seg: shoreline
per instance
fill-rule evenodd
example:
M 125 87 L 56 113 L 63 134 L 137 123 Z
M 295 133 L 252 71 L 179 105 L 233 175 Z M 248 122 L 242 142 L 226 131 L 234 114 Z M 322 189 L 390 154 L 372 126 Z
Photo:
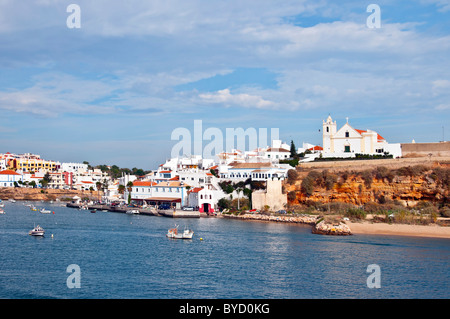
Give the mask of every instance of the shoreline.
M 450 239 L 450 227 L 434 225 L 419 225 L 397 224 L 378 223 L 364 222 L 351 222 L 347 221 L 346 223 L 350 228 L 353 234 L 380 235 L 405 236 L 412 237 L 442 238 L 446 239 Z
M 352 235 L 384 235 L 395 236 L 420 237 L 450 239 L 450 227 L 443 226 L 439 226 L 435 224 L 431 225 L 420 225 L 398 224 L 377 223 L 373 223 L 369 221 L 355 222 L 346 221 L 345 224 L 350 228 Z M 314 227 L 315 222 L 311 218 L 304 218 L 307 216 L 297 217 L 299 218 L 284 216 L 273 216 L 261 215 L 246 214 L 238 216 L 228 215 L 219 217 L 246 221 L 269 222 L 307 225 Z

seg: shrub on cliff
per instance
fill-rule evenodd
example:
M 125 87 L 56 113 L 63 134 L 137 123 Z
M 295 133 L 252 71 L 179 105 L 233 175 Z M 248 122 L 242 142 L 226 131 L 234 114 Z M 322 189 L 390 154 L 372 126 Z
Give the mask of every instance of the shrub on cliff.
M 308 176 L 304 178 L 301 184 L 301 191 L 308 197 L 312 195 L 314 190 L 314 181 L 308 174 Z
M 362 220 L 366 218 L 366 213 L 364 210 L 357 208 L 352 208 L 348 210 L 347 211 L 345 215 L 345 216 L 352 219 L 357 219 Z
M 288 176 L 287 180 L 289 184 L 294 184 L 298 177 L 298 174 L 296 170 L 294 169 L 290 169 L 289 171 L 288 169 L 287 176 Z
M 372 173 L 370 170 L 366 170 L 361 173 L 361 176 L 364 181 L 364 184 L 367 189 L 370 189 L 373 180 Z

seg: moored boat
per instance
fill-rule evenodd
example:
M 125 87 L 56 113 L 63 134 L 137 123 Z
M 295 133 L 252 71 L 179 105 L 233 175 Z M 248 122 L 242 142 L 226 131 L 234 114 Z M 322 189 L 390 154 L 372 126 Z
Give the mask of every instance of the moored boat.
M 140 213 L 139 210 L 135 209 L 133 210 L 128 210 L 127 209 L 126 214 L 139 214 Z
M 50 214 L 51 212 L 52 211 L 42 208 L 40 211 L 40 213 L 45 214 Z
M 194 233 L 192 230 L 186 229 L 182 232 L 179 232 L 178 229 L 179 226 L 177 225 L 173 228 L 169 229 L 167 234 L 165 235 L 169 238 L 180 239 L 192 239 Z

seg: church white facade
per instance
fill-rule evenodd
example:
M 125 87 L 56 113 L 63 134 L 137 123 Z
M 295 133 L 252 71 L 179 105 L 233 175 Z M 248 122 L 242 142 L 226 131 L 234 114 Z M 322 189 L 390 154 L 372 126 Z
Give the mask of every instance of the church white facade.
M 401 157 L 401 147 L 400 143 L 392 144 L 388 143 L 380 134 L 372 130 L 362 130 L 353 128 L 347 121 L 338 131 L 336 121 L 332 120 L 331 116 L 328 116 L 327 120 L 323 122 L 323 157 L 355 157 L 355 154 L 382 155 L 386 153 L 393 155 L 394 158 Z

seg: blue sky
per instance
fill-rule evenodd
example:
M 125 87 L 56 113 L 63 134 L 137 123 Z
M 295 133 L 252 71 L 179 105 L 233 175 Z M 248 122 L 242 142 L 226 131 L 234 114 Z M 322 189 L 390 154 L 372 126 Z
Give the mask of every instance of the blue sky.
M 349 122 L 354 128 L 375 130 L 390 142 L 432 142 L 442 140 L 442 127 L 448 141 L 450 134 L 450 0 L 380 1 L 301 1 L 249 0 L 207 1 L 199 0 L 105 1 L 49 0 L 27 1 L 1 0 L 0 8 L 0 152 L 35 152 L 47 159 L 104 164 L 154 169 L 169 156 L 173 145 L 171 134 L 175 128 L 184 127 L 193 131 L 194 120 L 203 120 L 203 128 L 216 127 L 225 132 L 225 128 L 279 128 L 280 138 L 288 142 L 292 139 L 299 147 L 303 141 L 321 145 L 320 126 L 329 113 L 341 126 L 349 116 Z M 77 3 L 81 9 L 81 29 L 67 29 L 67 5 Z M 378 4 L 381 10 L 381 29 L 368 29 L 366 8 L 371 3 Z

